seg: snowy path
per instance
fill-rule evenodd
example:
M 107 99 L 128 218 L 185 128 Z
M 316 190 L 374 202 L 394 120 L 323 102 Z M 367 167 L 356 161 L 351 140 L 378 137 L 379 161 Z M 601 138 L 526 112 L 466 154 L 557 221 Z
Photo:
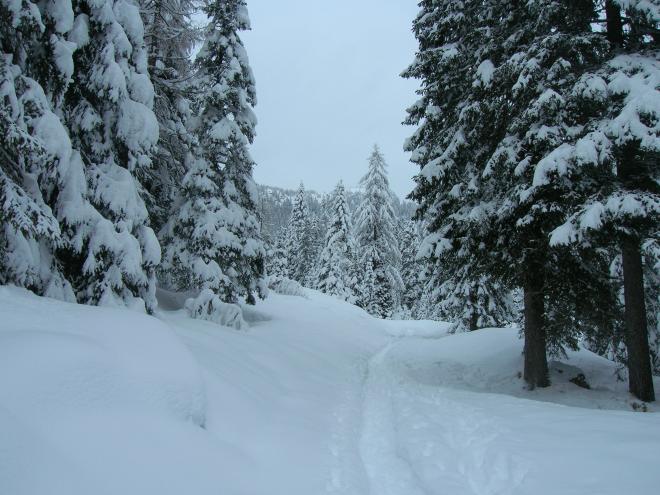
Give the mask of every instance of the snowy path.
M 374 495 L 426 495 L 434 493 L 469 494 L 479 495 L 512 493 L 524 477 L 525 468 L 522 462 L 494 448 L 497 438 L 507 432 L 498 427 L 483 411 L 468 407 L 453 399 L 445 391 L 418 383 L 406 374 L 405 365 L 392 358 L 400 341 L 394 341 L 386 346 L 369 361 L 364 386 L 361 435 L 359 444 L 361 459 L 369 479 L 369 494 Z M 428 473 L 419 468 L 425 464 L 415 457 L 435 459 Z M 407 338 L 405 344 L 424 346 L 427 340 Z M 427 434 L 422 444 L 404 441 L 418 438 L 425 429 Z
M 397 392 L 396 377 L 388 363 L 388 354 L 396 342 L 387 345 L 370 360 L 364 385 L 364 398 L 362 414 L 362 429 L 359 447 L 362 460 L 369 478 L 370 493 L 384 495 L 425 495 L 426 492 L 399 444 L 393 397 Z

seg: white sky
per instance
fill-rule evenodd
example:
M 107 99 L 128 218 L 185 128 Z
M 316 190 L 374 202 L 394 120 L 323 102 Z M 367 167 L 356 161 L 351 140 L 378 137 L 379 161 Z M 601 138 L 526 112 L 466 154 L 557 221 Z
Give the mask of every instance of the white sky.
M 403 152 L 403 141 L 414 129 L 400 124 L 405 117 L 405 109 L 415 101 L 417 82 L 401 79 L 399 75 L 413 59 L 417 45 L 410 28 L 418 9 L 416 0 L 247 0 L 253 31 L 241 33 L 256 77 L 258 103 L 255 110 L 259 121 L 255 142 L 251 150 L 257 165 L 254 174 L 258 183 L 295 189 L 302 180 L 309 189 L 329 192 L 340 178 L 349 187 L 355 187 L 366 169 L 366 162 L 374 143 L 378 143 L 388 163 L 392 188 L 400 196 L 404 196 L 412 189 L 415 166 L 408 161 L 408 154 Z

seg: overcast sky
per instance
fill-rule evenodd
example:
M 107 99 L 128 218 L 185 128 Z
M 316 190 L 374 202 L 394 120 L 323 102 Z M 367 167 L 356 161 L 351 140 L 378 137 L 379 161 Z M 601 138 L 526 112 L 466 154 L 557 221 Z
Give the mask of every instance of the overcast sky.
M 402 149 L 404 139 L 414 131 L 411 127 L 401 125 L 407 107 L 415 101 L 416 82 L 402 79 L 398 76 L 414 58 L 416 44 L 410 28 L 418 9 L 414 0 L 247 0 L 253 31 L 242 33 L 257 83 L 258 104 L 255 110 L 259 121 L 252 154 L 257 164 L 254 175 L 259 183 L 295 189 L 302 180 L 309 189 L 329 192 L 340 178 L 347 187 L 355 187 L 366 169 L 368 158 L 374 143 L 378 143 L 388 163 L 392 189 L 400 196 L 405 196 L 412 188 L 415 169 Z

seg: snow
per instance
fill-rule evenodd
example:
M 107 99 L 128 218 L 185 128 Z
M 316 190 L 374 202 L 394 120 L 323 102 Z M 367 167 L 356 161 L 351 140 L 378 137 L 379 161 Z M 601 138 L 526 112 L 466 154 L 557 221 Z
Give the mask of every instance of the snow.
M 491 60 L 485 60 L 481 62 L 477 69 L 475 82 L 473 82 L 473 86 L 478 86 L 489 87 L 495 72 L 495 66 Z
M 74 15 L 71 3 L 69 0 L 49 0 L 46 4 L 45 9 L 46 13 L 54 22 L 55 30 L 59 33 L 65 33 L 71 30 L 74 20 Z
M 401 495 L 430 494 L 597 494 L 652 493 L 660 482 L 656 466 L 660 448 L 660 417 L 654 404 L 647 413 L 633 412 L 634 401 L 616 375 L 616 365 L 586 350 L 569 352 L 566 358 L 550 362 L 552 388 L 527 391 L 518 375 L 522 368 L 522 343 L 515 328 L 495 328 L 448 336 L 449 323 L 375 319 L 357 307 L 308 289 L 303 297 L 274 294 L 255 307 L 241 307 L 248 329 L 240 332 L 208 321 L 191 319 L 182 306 L 189 295 L 158 291 L 162 308 L 155 318 L 125 309 L 88 307 L 37 297 L 21 289 L 0 286 L 0 485 L 4 494 L 85 494 L 306 494 Z M 582 372 L 592 389 L 582 389 L 569 380 Z

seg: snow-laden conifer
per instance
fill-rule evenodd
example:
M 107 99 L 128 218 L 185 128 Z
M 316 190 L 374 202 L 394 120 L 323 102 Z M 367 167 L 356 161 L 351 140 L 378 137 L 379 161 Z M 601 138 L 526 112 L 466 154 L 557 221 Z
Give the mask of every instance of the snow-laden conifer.
M 289 262 L 289 274 L 290 278 L 302 284 L 306 282 L 309 274 L 313 269 L 313 245 L 311 241 L 311 234 L 310 215 L 305 195 L 304 185 L 301 183 L 293 202 L 293 206 L 291 216 L 287 227 L 289 238 L 286 249 Z
M 287 245 L 289 236 L 288 229 L 285 227 L 280 230 L 274 242 L 269 247 L 268 252 L 266 269 L 268 274 L 271 279 L 274 277 L 289 277 L 289 271 Z
M 643 400 L 654 400 L 649 340 L 653 349 L 656 345 L 655 336 L 649 335 L 648 324 L 656 321 L 646 307 L 649 292 L 657 291 L 656 278 L 650 275 L 645 283 L 643 273 L 653 271 L 644 265 L 643 246 L 657 243 L 657 227 L 660 216 L 660 177 L 657 165 L 660 154 L 660 65 L 657 47 L 658 27 L 658 8 L 646 2 L 608 1 L 606 5 L 605 34 L 612 48 L 600 58 L 608 58 L 586 70 L 566 94 L 567 106 L 572 116 L 580 125 L 539 163 L 534 172 L 534 187 L 568 182 L 575 199 L 571 205 L 569 218 L 551 233 L 552 245 L 575 245 L 590 249 L 600 245 L 618 245 L 622 255 L 621 272 L 623 284 L 626 354 L 630 391 Z M 647 266 L 653 260 L 647 256 Z
M 343 184 L 340 182 L 336 187 L 333 193 L 328 227 L 325 236 L 325 242 L 319 258 L 315 285 L 318 290 L 350 302 L 354 302 L 356 294 L 355 287 L 356 283 L 355 262 L 356 251 L 353 236 L 351 222 Z
M 81 194 L 71 194 L 80 180 L 84 181 L 78 155 L 73 154 L 66 130 L 55 113 L 73 70 L 72 54 L 73 44 L 64 39 L 64 34 L 72 27 L 73 12 L 69 1 L 37 5 L 26 1 L 1 4 L 0 36 L 2 48 L 0 64 L 0 89 L 2 96 L 1 122 L 3 137 L 0 173 L 1 217 L 0 223 L 2 230 L 0 276 L 4 283 L 11 283 L 28 288 L 39 294 L 71 301 L 76 298 L 67 277 L 67 271 L 57 256 L 58 249 L 67 244 L 67 237 L 59 225 L 80 214 L 77 210 L 85 201 Z
M 142 24 L 137 6 L 125 0 L 103 2 L 73 0 L 75 19 L 67 38 L 75 44 L 73 81 L 65 94 L 63 112 L 74 148 L 79 151 L 84 167 L 89 199 L 96 213 L 85 214 L 68 225 L 68 245 L 67 264 L 80 301 L 95 304 L 131 304 L 145 302 L 148 310 L 155 308 L 155 266 L 160 262 L 160 247 L 149 224 L 148 214 L 141 195 L 142 187 L 137 178 L 140 172 L 151 165 L 150 154 L 158 138 L 158 124 L 151 109 L 153 102 L 153 89 L 147 70 Z
M 209 1 L 203 8 L 209 20 L 204 33 L 204 44 L 196 59 L 195 104 L 197 112 L 194 130 L 198 144 L 191 150 L 181 196 L 174 209 L 175 213 L 166 228 L 164 239 L 167 244 L 166 262 L 178 287 L 189 284 L 196 288 L 205 290 L 198 301 L 188 305 L 192 315 L 217 320 L 213 312 L 244 298 L 248 303 L 255 303 L 255 294 L 263 298 L 266 293 L 264 262 L 265 252 L 256 211 L 258 199 L 256 186 L 252 177 L 253 161 L 247 148 L 253 139 L 256 120 L 252 108 L 256 102 L 254 80 L 245 50 L 238 32 L 250 28 L 245 1 Z M 210 300 L 209 292 L 218 300 Z
M 220 192 L 228 214 L 224 219 L 228 235 L 223 241 L 224 256 L 221 262 L 224 271 L 229 275 L 236 293 L 244 297 L 249 303 L 253 303 L 256 295 L 265 297 L 264 262 L 265 253 L 257 215 L 258 193 L 252 174 L 254 164 L 247 147 L 254 140 L 256 120 L 253 107 L 256 103 L 255 82 L 245 49 L 239 35 L 240 31 L 250 29 L 250 25 L 245 1 L 241 0 L 208 2 L 203 8 L 210 21 L 206 29 L 204 44 L 196 59 L 201 94 L 196 99 L 200 110 L 198 126 L 196 130 L 204 159 L 221 170 Z
M 193 67 L 191 52 L 199 38 L 200 32 L 192 20 L 197 8 L 196 2 L 189 0 L 140 0 L 139 5 L 145 29 L 145 39 L 149 72 L 154 89 L 154 102 L 153 109 L 159 124 L 159 140 L 153 152 L 152 167 L 144 173 L 145 198 L 154 230 L 158 233 L 168 218 L 185 172 L 186 154 L 191 151 L 195 138 L 194 133 L 190 132 L 190 119 L 192 115 Z
M 421 10 L 413 26 L 419 42 L 419 49 L 415 61 L 404 73 L 404 77 L 421 79 L 420 99 L 410 108 L 407 123 L 418 127 L 405 147 L 412 152 L 411 160 L 420 166 L 416 188 L 410 196 L 420 204 L 416 217 L 426 220 L 429 228 L 419 253 L 428 266 L 425 282 L 425 298 L 429 317 L 452 320 L 459 329 L 475 329 L 481 324 L 488 326 L 508 319 L 507 307 L 498 304 L 506 300 L 506 289 L 486 271 L 470 265 L 476 261 L 469 248 L 471 237 L 459 231 L 460 221 L 473 209 L 476 214 L 480 200 L 476 190 L 479 173 L 477 165 L 487 152 L 486 143 L 473 138 L 475 126 L 491 124 L 480 112 L 479 99 L 485 99 L 492 80 L 495 68 L 489 54 L 492 47 L 493 28 L 491 24 L 492 2 L 487 2 L 483 11 L 478 2 L 421 1 Z M 504 125 L 501 120 L 493 125 Z
M 369 312 L 379 317 L 390 317 L 400 304 L 403 283 L 399 271 L 400 253 L 395 234 L 396 230 L 396 221 L 393 205 L 393 194 L 389 187 L 385 159 L 376 145 L 369 158 L 368 171 L 361 180 L 364 195 L 356 213 L 355 235 L 358 246 L 358 259 L 357 268 L 360 273 L 358 304 Z
M 591 292 L 586 288 L 596 286 L 597 273 L 579 284 L 570 275 L 570 254 L 550 249 L 547 241 L 553 226 L 562 223 L 573 197 L 560 185 L 534 188 L 534 170 L 547 154 L 569 136 L 575 124 L 564 117 L 565 94 L 582 72 L 598 61 L 605 44 L 603 37 L 592 31 L 590 23 L 595 11 L 591 1 L 568 2 L 536 0 L 528 2 L 425 2 L 415 25 L 421 51 L 406 76 L 423 78 L 422 99 L 410 109 L 410 123 L 420 126 L 407 145 L 420 169 L 414 196 L 421 204 L 420 212 L 428 221 L 431 234 L 427 239 L 427 252 L 438 259 L 455 259 L 457 283 L 467 275 L 469 282 L 484 280 L 479 289 L 524 287 L 525 295 L 525 378 L 531 387 L 548 385 L 546 349 L 548 340 L 563 338 L 547 319 L 545 301 L 560 278 L 574 291 L 583 290 L 583 296 Z M 494 293 L 487 299 L 496 305 L 502 293 Z M 581 316 L 572 314 L 573 322 Z

